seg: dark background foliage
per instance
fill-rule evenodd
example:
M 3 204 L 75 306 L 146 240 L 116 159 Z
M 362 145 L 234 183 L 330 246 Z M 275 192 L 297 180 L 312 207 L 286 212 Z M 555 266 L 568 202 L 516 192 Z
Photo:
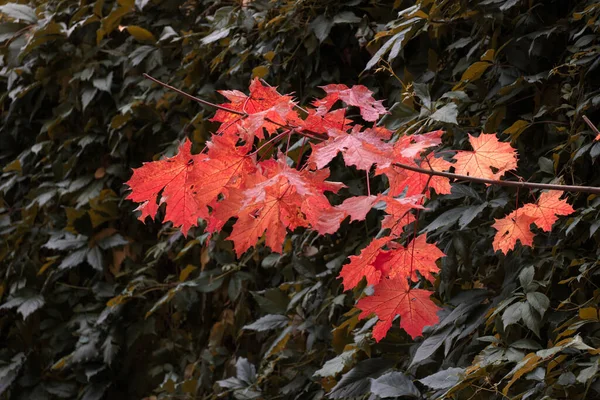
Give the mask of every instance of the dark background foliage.
M 190 137 L 199 151 L 213 130 L 211 110 L 143 79 L 144 72 L 209 101 L 222 101 L 216 89 L 246 89 L 252 76 L 259 76 L 306 103 L 327 83 L 366 84 L 392 109 L 384 124 L 403 133 L 443 127 L 447 149 L 466 148 L 467 133 L 496 132 L 519 150 L 519 175 L 523 180 L 600 186 L 600 144 L 581 116 L 599 122 L 600 7 L 595 1 L 447 0 L 388 1 L 180 0 L 50 1 L 0 1 L 0 115 L 0 397 L 10 399 L 255 398 L 307 399 L 361 397 L 373 399 L 398 397 L 475 399 L 518 398 L 594 398 L 600 395 L 599 372 L 598 255 L 600 199 L 584 194 L 568 195 L 577 212 L 557 223 L 551 233 L 537 235 L 534 248 L 519 247 L 506 257 L 492 252 L 493 221 L 540 194 L 467 183 L 454 184 L 453 195 L 432 199 L 417 225 L 446 253 L 436 285 L 438 302 L 444 306 L 440 322 L 415 343 L 396 324 L 385 340 L 376 345 L 369 335 L 374 320 L 359 321 L 353 305 L 362 291 L 344 292 L 335 277 L 344 261 L 378 234 L 379 211 L 373 210 L 365 223 L 346 224 L 337 235 L 321 237 L 300 230 L 291 235 L 281 256 L 261 246 L 236 261 L 225 233 L 206 242 L 201 227 L 186 237 L 161 222 L 139 223 L 123 183 L 140 163 L 173 154 L 182 138 Z M 364 175 L 333 165 L 333 176 L 348 183 L 353 194 L 364 194 Z

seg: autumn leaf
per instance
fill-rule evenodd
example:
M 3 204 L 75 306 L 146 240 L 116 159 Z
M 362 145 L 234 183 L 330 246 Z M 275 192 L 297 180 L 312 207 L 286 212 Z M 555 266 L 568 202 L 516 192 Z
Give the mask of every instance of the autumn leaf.
M 357 286 L 365 276 L 368 284 L 375 284 L 379 282 L 383 276 L 387 275 L 388 262 L 390 253 L 381 249 L 389 242 L 389 238 L 383 237 L 372 241 L 361 251 L 359 255 L 349 257 L 350 263 L 343 266 L 339 276 L 343 281 L 343 285 L 345 290 L 351 289 Z
M 520 241 L 522 245 L 532 246 L 534 236 L 530 229 L 530 225 L 534 222 L 535 219 L 520 210 L 515 210 L 504 218 L 495 220 L 496 222 L 491 226 L 498 231 L 495 236 L 493 242 L 493 249 L 496 251 L 500 250 L 505 254 L 507 254 L 509 250 L 513 250 L 517 241 Z
M 536 203 L 527 204 L 520 208 L 521 211 L 534 219 L 533 223 L 543 230 L 547 232 L 551 231 L 552 225 L 557 221 L 559 216 L 569 215 L 575 211 L 565 200 L 561 200 L 560 198 L 563 193 L 562 191 L 552 190 L 541 194 Z
M 362 85 L 355 85 L 350 88 L 342 84 L 331 84 L 320 87 L 328 94 L 322 99 L 318 99 L 313 102 L 313 106 L 317 107 L 317 113 L 323 114 L 330 110 L 333 105 L 340 99 L 348 105 L 359 107 L 361 115 L 365 121 L 373 122 L 377 120 L 379 116 L 388 113 L 381 101 L 376 101 L 373 97 L 373 93 L 366 87 Z
M 167 202 L 165 221 L 171 221 L 175 227 L 181 227 L 181 231 L 185 236 L 191 227 L 197 224 L 198 218 L 207 218 L 209 209 L 197 199 L 198 187 L 198 165 L 209 157 L 205 155 L 191 155 L 191 142 L 187 139 L 180 147 L 177 156 L 153 162 L 144 163 L 142 167 L 134 169 L 132 177 L 126 183 L 132 191 L 126 198 L 140 204 L 136 210 L 141 211 L 139 219 L 143 222 L 148 216 L 154 217 L 159 207 L 157 203 L 158 194 L 162 192 L 160 203 Z
M 287 229 L 293 230 L 299 227 L 308 227 L 312 220 L 313 214 L 305 215 L 302 210 L 308 208 L 304 204 L 310 199 L 320 198 L 320 204 L 324 205 L 327 201 L 324 195 L 325 191 L 336 192 L 345 185 L 339 183 L 324 181 L 330 175 L 328 170 L 311 171 L 307 170 L 298 171 L 286 165 L 284 156 L 280 155 L 280 160 L 267 160 L 259 163 L 258 169 L 262 176 L 263 181 L 255 184 L 243 191 L 243 199 L 240 203 L 238 219 L 234 225 L 229 240 L 233 240 L 236 253 L 238 257 L 255 244 L 257 240 L 265 233 L 265 243 L 275 252 L 281 252 L 283 242 L 287 233 Z
M 397 276 L 408 278 L 414 281 L 418 280 L 417 271 L 426 279 L 433 283 L 435 279 L 432 274 L 440 271 L 435 262 L 445 255 L 435 244 L 430 244 L 426 242 L 426 235 L 420 235 L 415 239 L 408 243 L 406 247 L 398 246 L 390 250 L 389 267 L 386 269 L 389 270 L 389 276 L 393 278 Z
M 249 96 L 237 90 L 218 91 L 231 102 L 222 105 L 227 108 L 245 114 L 245 116 L 219 109 L 211 120 L 222 124 L 216 133 L 227 135 L 240 135 L 246 142 L 251 142 L 254 137 L 264 138 L 263 127 L 270 135 L 290 121 L 298 125 L 301 121 L 293 110 L 294 104 L 291 96 L 279 94 L 274 87 L 265 86 L 256 78 L 251 81 Z
M 458 151 L 454 157 L 456 161 L 454 165 L 456 174 L 496 180 L 503 176 L 506 172 L 517 167 L 517 157 L 515 149 L 508 143 L 499 142 L 495 134 L 485 134 L 483 133 L 476 137 L 469 135 L 469 141 L 474 151 Z
M 429 297 L 434 293 L 426 290 L 410 288 L 409 284 L 404 276 L 391 279 L 384 279 L 375 286 L 373 295 L 360 299 L 356 307 L 362 310 L 358 318 L 364 318 L 374 313 L 379 319 L 373 330 L 373 336 L 378 343 L 386 335 L 396 315 L 400 315 L 400 325 L 413 339 L 421 335 L 424 327 L 433 325 L 439 322 L 437 312 L 441 310 Z
M 432 176 L 423 173 L 407 170 L 397 166 L 388 164 L 386 167 L 378 167 L 376 171 L 377 175 L 385 174 L 388 179 L 390 190 L 389 195 L 394 196 L 398 196 L 405 192 L 405 196 L 410 196 L 423 194 L 428 198 L 432 189 L 439 194 L 451 194 L 451 186 L 448 178 L 439 176 Z M 435 171 L 447 171 L 453 164 L 441 158 L 427 157 L 419 165 L 411 160 L 404 161 L 404 164 L 427 169 L 431 169 Z
M 404 227 L 415 221 L 415 216 L 411 213 L 408 212 L 413 209 L 421 209 L 424 207 L 420 205 L 423 197 L 422 195 L 408 197 L 396 198 L 389 196 L 382 196 L 380 199 L 386 203 L 385 213 L 387 214 L 382 221 L 382 229 L 390 229 L 390 236 L 395 237 L 400 236 Z
M 196 226 L 198 218 L 209 219 L 209 205 L 213 210 L 219 205 L 216 200 L 220 197 L 227 197 L 230 191 L 239 189 L 246 175 L 254 173 L 256 168 L 253 160 L 245 154 L 249 151 L 249 146 L 235 147 L 235 139 L 216 136 L 209 145 L 208 154 L 191 155 L 191 142 L 186 139 L 176 156 L 168 159 L 147 163 L 135 170 L 130 180 L 126 184 L 133 190 L 127 198 L 142 204 L 137 208 L 143 212 L 140 217 L 142 221 L 148 216 L 154 217 L 158 209 L 156 202 L 158 194 L 162 191 L 160 203 L 167 203 L 165 221 L 172 221 L 175 227 L 181 227 L 182 232 L 186 235 L 191 226 Z
M 370 195 L 372 196 L 361 196 L 351 197 L 347 199 L 341 204 L 335 207 L 338 210 L 342 211 L 345 215 L 350 216 L 351 221 L 360 221 L 365 219 L 368 213 L 373 207 L 373 206 L 379 202 L 380 196 Z
M 368 129 L 361 131 L 354 130 L 349 134 L 338 129 L 331 129 L 328 131 L 330 139 L 316 145 L 312 145 L 312 153 L 309 158 L 309 163 L 313 164 L 318 169 L 325 167 L 338 153 L 342 153 L 346 165 L 350 166 L 352 165 L 359 169 L 365 170 L 369 171 L 374 164 L 389 161 L 391 157 L 392 146 L 385 141 L 385 136 L 381 137 L 381 132 L 374 129 Z

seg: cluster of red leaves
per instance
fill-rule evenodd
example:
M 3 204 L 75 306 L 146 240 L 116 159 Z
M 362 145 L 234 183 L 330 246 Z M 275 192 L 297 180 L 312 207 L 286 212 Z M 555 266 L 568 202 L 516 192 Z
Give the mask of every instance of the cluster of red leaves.
M 275 252 L 281 252 L 287 232 L 301 227 L 311 229 L 323 235 L 335 233 L 343 220 L 361 221 L 376 204 L 385 204 L 382 225 L 389 235 L 375 239 L 343 267 L 340 276 L 345 290 L 355 289 L 365 277 L 367 283 L 374 286 L 374 294 L 359 300 L 357 307 L 362 310 L 361 318 L 375 313 L 379 319 L 372 333 L 378 342 L 385 336 L 396 316 L 400 316 L 400 326 L 413 337 L 421 335 L 424 327 L 438 323 L 438 307 L 431 299 L 432 291 L 413 288 L 413 283 L 422 278 L 434 284 L 437 262 L 444 254 L 423 235 L 406 239 L 404 228 L 416 220 L 415 214 L 434 190 L 438 194 L 449 194 L 451 188 L 449 178 L 409 171 L 398 166 L 404 164 L 439 171 L 454 169 L 457 174 L 493 179 L 498 179 L 517 166 L 516 152 L 509 144 L 500 142 L 493 133 L 469 138 L 473 151 L 457 151 L 450 161 L 426 152 L 441 143 L 442 131 L 394 138 L 392 132 L 382 127 L 365 127 L 347 119 L 345 108 L 331 109 L 339 101 L 358 108 L 364 121 L 373 122 L 387 112 L 380 101 L 376 101 L 365 86 L 328 85 L 324 87 L 326 96 L 313 102 L 313 108 L 305 110 L 298 107 L 291 96 L 284 95 L 254 79 L 251 84 L 249 96 L 236 90 L 219 92 L 230 101 L 222 105 L 212 120 L 222 124 L 207 146 L 205 153 L 191 155 L 191 143 L 186 140 L 175 157 L 147 163 L 135 170 L 127 184 L 131 189 L 129 199 L 139 203 L 140 220 L 155 216 L 161 204 L 166 203 L 164 220 L 171 222 L 185 234 L 202 219 L 208 232 L 218 232 L 231 219 L 236 219 L 229 240 L 233 241 L 236 254 L 241 255 L 261 240 Z M 566 215 L 574 210 L 553 192 L 543 194 L 537 203 L 526 205 L 493 225 L 499 231 L 493 246 L 505 252 L 513 248 L 517 240 L 531 246 L 532 235 L 529 224 L 534 223 L 543 230 L 549 230 L 558 215 Z M 339 205 L 332 206 L 324 192 L 336 193 L 344 184 L 328 181 L 329 172 L 326 167 L 340 152 L 346 165 L 362 170 L 387 177 L 389 188 L 385 193 L 350 197 Z M 304 162 L 288 163 L 287 155 L 279 151 L 271 159 L 257 160 L 258 151 L 280 142 L 289 144 L 292 137 L 311 142 L 311 152 Z

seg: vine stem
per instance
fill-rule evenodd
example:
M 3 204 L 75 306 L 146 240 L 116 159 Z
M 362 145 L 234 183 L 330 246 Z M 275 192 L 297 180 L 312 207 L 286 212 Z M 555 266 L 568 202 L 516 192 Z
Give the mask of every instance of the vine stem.
M 399 163 L 394 163 L 395 166 L 408 170 L 433 176 L 440 176 L 458 180 L 462 180 L 479 183 L 502 186 L 532 189 L 536 189 L 557 190 L 565 192 L 578 192 L 585 193 L 600 194 L 600 187 L 580 186 L 571 185 L 549 184 L 537 183 L 521 181 L 506 181 L 481 178 L 447 172 L 438 171 Z
M 153 77 L 146 73 L 142 73 L 144 77 L 164 87 L 174 91 L 188 98 L 189 99 L 204 105 L 218 109 L 235 114 L 245 117 L 249 116 L 247 113 L 232 109 L 216 104 L 210 102 L 199 98 L 185 92 L 179 89 L 165 83 Z

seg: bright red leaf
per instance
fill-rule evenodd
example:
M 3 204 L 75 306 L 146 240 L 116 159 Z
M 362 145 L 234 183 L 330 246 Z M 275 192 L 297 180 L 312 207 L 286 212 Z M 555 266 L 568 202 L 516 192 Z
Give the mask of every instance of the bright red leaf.
M 436 263 L 437 260 L 445 255 L 435 244 L 426 243 L 426 235 L 420 235 L 415 240 L 408 243 L 406 247 L 398 246 L 389 251 L 391 256 L 389 262 L 389 276 L 393 278 L 397 276 L 411 279 L 417 282 L 418 278 L 417 271 L 427 280 L 434 283 L 434 277 L 431 273 L 436 273 L 440 271 Z
M 362 311 L 358 318 L 364 318 L 374 313 L 379 319 L 373 330 L 373 336 L 378 343 L 387 333 L 392 324 L 394 318 L 398 315 L 400 316 L 400 325 L 413 339 L 421 335 L 424 327 L 433 325 L 439 322 L 437 312 L 441 309 L 429 298 L 433 293 L 427 290 L 411 288 L 405 277 L 399 277 L 391 279 L 384 279 L 375 286 L 374 295 L 363 298 L 356 305 Z
M 247 114 L 246 118 L 242 115 L 218 109 L 211 121 L 222 122 L 217 133 L 228 135 L 239 135 L 246 141 L 251 143 L 254 137 L 265 138 L 262 131 L 263 127 L 270 135 L 290 121 L 296 125 L 301 121 L 293 110 L 294 104 L 291 96 L 279 94 L 274 87 L 265 86 L 256 78 L 251 82 L 249 96 L 237 90 L 220 91 L 230 102 L 222 105 L 229 109 Z
M 543 230 L 547 232 L 551 231 L 552 225 L 557 221 L 559 216 L 569 215 L 575 211 L 566 201 L 560 199 L 563 193 L 564 192 L 553 190 L 541 194 L 536 203 L 527 204 L 518 209 L 534 219 L 533 223 Z
M 330 110 L 333 105 L 340 99 L 348 105 L 359 107 L 361 115 L 365 121 L 375 122 L 380 116 L 388 113 L 381 101 L 376 101 L 373 97 L 373 93 L 366 87 L 362 85 L 355 85 L 350 88 L 342 84 L 331 84 L 320 87 L 328 94 L 322 99 L 315 100 L 313 104 L 317 109 L 317 113 L 323 114 Z
M 180 227 L 185 236 L 190 228 L 197 224 L 198 218 L 207 218 L 209 209 L 198 198 L 199 187 L 197 178 L 199 171 L 197 166 L 208 158 L 206 155 L 191 155 L 191 142 L 187 140 L 180 146 L 178 154 L 173 157 L 157 161 L 146 163 L 140 168 L 134 169 L 132 177 L 125 183 L 132 189 L 127 199 L 140 203 L 137 209 L 142 212 L 139 218 L 143 222 L 148 216 L 154 217 L 159 207 L 157 203 L 158 194 L 162 192 L 160 203 L 167 202 L 165 221 L 171 221 L 175 227 Z
M 534 222 L 534 218 L 517 209 L 502 219 L 496 219 L 492 227 L 498 231 L 495 236 L 493 242 L 493 247 L 495 251 L 499 250 L 506 254 L 515 247 L 517 241 L 520 241 L 522 245 L 532 246 L 534 236 L 530 229 L 530 225 Z
M 350 263 L 343 266 L 339 276 L 343 281 L 344 289 L 348 290 L 357 286 L 365 276 L 368 284 L 377 284 L 382 278 L 382 276 L 386 276 L 388 271 L 389 252 L 381 249 L 389 242 L 389 238 L 383 237 L 384 238 L 375 239 L 361 251 L 359 255 L 349 257 Z
M 330 137 L 329 139 L 316 145 L 312 145 L 312 153 L 309 159 L 309 163 L 315 165 L 317 169 L 323 168 L 341 151 L 346 165 L 350 166 L 352 165 L 359 169 L 365 170 L 369 171 L 374 164 L 383 162 L 389 160 L 391 155 L 392 146 L 381 138 L 381 132 L 374 129 L 368 129 L 361 131 L 354 130 L 349 134 L 343 131 L 330 129 L 328 132 Z
M 458 151 L 454 157 L 456 160 L 454 167 L 457 174 L 489 179 L 498 179 L 503 176 L 506 172 L 517 167 L 517 157 L 515 149 L 511 147 L 510 143 L 499 142 L 495 134 L 486 134 L 482 133 L 477 137 L 469 135 L 469 141 L 474 151 Z

